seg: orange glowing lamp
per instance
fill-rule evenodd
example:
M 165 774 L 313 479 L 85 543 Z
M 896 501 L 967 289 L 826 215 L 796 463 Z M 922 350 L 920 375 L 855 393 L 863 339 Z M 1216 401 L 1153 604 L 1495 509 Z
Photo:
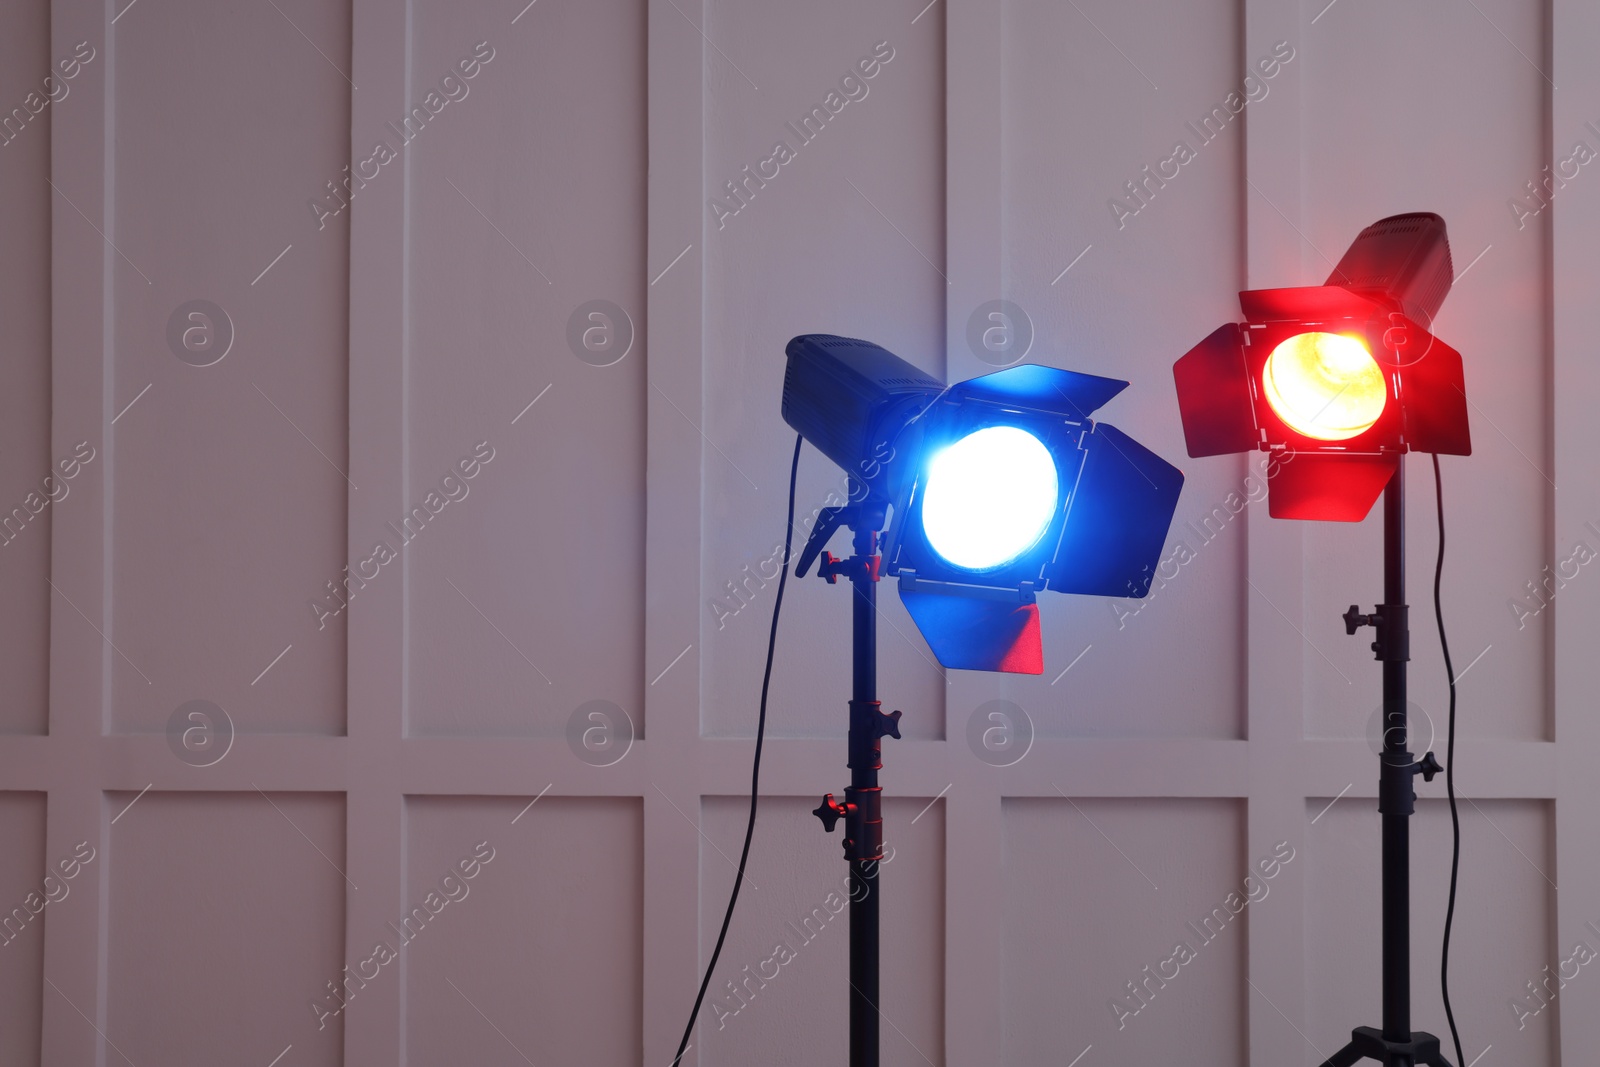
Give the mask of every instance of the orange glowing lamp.
M 1262 392 L 1273 411 L 1293 430 L 1316 440 L 1341 441 L 1354 437 L 1374 426 L 1388 401 L 1387 384 L 1375 359 L 1359 337 L 1310 331 L 1292 336 L 1278 344 L 1269 356 L 1262 371 Z
M 1245 321 L 1221 327 L 1175 363 L 1174 372 L 1189 455 L 1195 457 L 1260 450 L 1279 454 L 1267 487 L 1272 517 L 1348 521 L 1363 520 L 1407 450 L 1464 455 L 1471 453 L 1461 356 L 1427 329 L 1453 280 L 1447 236 L 1440 216 L 1422 213 L 1385 218 L 1362 231 L 1323 286 L 1240 292 Z

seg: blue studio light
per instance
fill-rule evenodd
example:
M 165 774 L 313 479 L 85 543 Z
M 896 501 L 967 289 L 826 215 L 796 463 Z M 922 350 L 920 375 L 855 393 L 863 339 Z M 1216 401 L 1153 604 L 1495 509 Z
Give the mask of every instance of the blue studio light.
M 898 579 L 900 597 L 940 663 L 950 668 L 1039 674 L 1044 669 L 1036 596 L 1042 590 L 1117 597 L 1146 596 L 1182 486 L 1182 473 L 1111 425 L 1089 416 L 1129 384 L 1123 381 L 1036 365 L 1019 365 L 949 387 L 874 343 L 829 335 L 804 335 L 789 342 L 783 404 L 784 420 L 849 474 L 850 507 L 824 509 L 797 570 L 803 574 L 837 526 L 865 515 L 883 516 L 883 572 Z

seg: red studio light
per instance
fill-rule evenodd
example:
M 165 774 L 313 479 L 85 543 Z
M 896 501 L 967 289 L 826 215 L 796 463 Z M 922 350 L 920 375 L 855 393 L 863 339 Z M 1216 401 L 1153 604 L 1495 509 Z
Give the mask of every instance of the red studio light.
M 1175 363 L 1174 374 L 1188 452 L 1192 458 L 1262 449 L 1281 458 L 1269 467 L 1268 514 L 1277 518 L 1352 521 L 1364 519 L 1408 450 L 1467 456 L 1471 450 L 1461 354 L 1432 335 L 1429 328 L 1454 279 L 1444 220 L 1434 213 L 1410 213 L 1382 219 L 1360 232 L 1323 286 L 1242 291 L 1239 295 L 1245 322 L 1222 325 Z

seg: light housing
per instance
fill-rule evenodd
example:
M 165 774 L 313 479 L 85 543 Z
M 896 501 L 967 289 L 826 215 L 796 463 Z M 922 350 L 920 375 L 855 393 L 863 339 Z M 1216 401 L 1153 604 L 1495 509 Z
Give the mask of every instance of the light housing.
M 1272 517 L 1350 521 L 1363 520 L 1407 450 L 1463 455 L 1471 451 L 1461 355 L 1427 329 L 1454 280 L 1444 220 L 1433 213 L 1412 213 L 1383 219 L 1361 231 L 1323 286 L 1245 291 L 1239 294 L 1245 321 L 1222 326 L 1175 363 L 1174 372 L 1188 452 L 1193 457 L 1260 450 L 1282 454 L 1269 470 L 1268 507 Z M 1292 374 L 1268 378 L 1274 354 L 1309 344 L 1295 340 L 1310 334 L 1332 335 L 1363 347 L 1377 369 L 1376 376 L 1358 364 L 1347 346 L 1325 365 L 1322 383 L 1306 361 Z M 1308 399 L 1319 391 L 1328 401 L 1326 409 L 1299 407 L 1299 413 L 1313 415 L 1313 425 L 1283 409 L 1287 383 L 1296 382 Z M 1361 416 L 1336 427 L 1341 409 L 1359 407 Z M 1352 372 L 1342 389 L 1327 385 L 1339 376 L 1337 364 Z
M 1044 669 L 1036 596 L 1040 590 L 1122 597 L 1146 596 L 1182 486 L 1182 473 L 1120 431 L 1089 416 L 1128 385 L 1123 381 L 1036 365 L 1020 365 L 947 387 L 876 344 L 828 335 L 804 335 L 789 342 L 783 405 L 784 419 L 850 475 L 850 499 L 886 507 L 883 571 L 899 580 L 901 599 L 941 664 L 951 668 L 1038 674 Z M 1001 510 L 1011 513 L 1012 523 L 994 522 Z M 993 485 L 980 481 L 986 463 Z M 944 465 L 969 453 L 956 469 Z

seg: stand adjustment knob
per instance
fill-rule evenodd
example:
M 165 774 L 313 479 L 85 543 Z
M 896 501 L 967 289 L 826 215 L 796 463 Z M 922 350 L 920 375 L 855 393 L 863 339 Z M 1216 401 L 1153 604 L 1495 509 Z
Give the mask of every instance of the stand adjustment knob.
M 874 721 L 874 729 L 876 737 L 888 736 L 897 739 L 901 739 L 899 724 L 902 714 L 901 710 L 896 710 L 890 713 L 879 713 Z
M 818 574 L 830 584 L 837 584 L 838 577 L 843 576 L 854 582 L 860 578 L 875 582 L 880 580 L 881 556 L 876 554 L 864 556 L 858 554 L 848 557 L 835 557 L 830 551 L 822 551 Z
M 1431 782 L 1434 776 L 1445 768 L 1438 762 L 1433 752 L 1429 750 L 1417 764 L 1417 769 L 1422 775 L 1426 781 Z
M 833 832 L 839 820 L 844 817 L 848 812 L 850 805 L 835 801 L 833 794 L 828 792 L 823 799 L 819 807 L 811 812 L 822 822 L 825 832 Z
M 1354 635 L 1359 627 L 1370 625 L 1376 627 L 1380 617 L 1376 614 L 1361 614 L 1358 605 L 1352 604 L 1342 617 L 1345 624 L 1347 635 Z

